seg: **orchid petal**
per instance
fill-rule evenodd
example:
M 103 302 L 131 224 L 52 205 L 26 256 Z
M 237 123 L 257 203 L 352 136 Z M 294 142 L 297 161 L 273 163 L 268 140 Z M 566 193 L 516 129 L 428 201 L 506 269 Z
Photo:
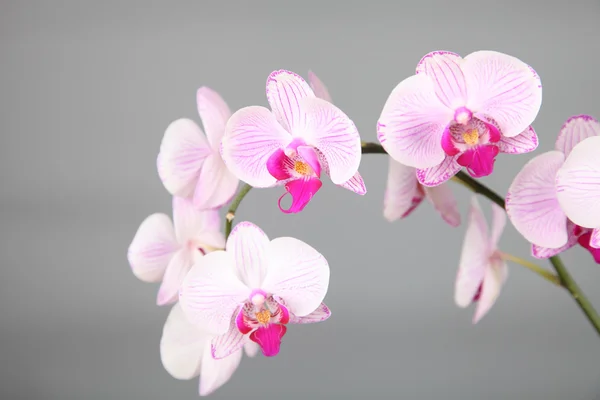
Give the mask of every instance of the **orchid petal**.
M 261 326 L 250 334 L 250 339 L 259 345 L 263 353 L 267 357 L 272 357 L 277 355 L 280 350 L 281 341 L 287 330 L 286 326 L 281 324 L 269 324 L 265 326 Z
M 160 148 L 160 152 L 157 161 L 157 165 L 159 176 L 168 192 L 175 196 L 188 197 L 193 191 L 201 168 L 206 158 L 210 155 L 212 151 L 200 127 L 193 121 L 189 119 L 178 119 L 170 124 L 167 128 L 163 137 Z
M 458 54 L 446 51 L 434 51 L 424 56 L 416 67 L 416 74 L 424 74 L 430 77 L 434 83 L 436 93 L 441 102 L 451 109 L 455 109 L 465 104 L 467 97 L 467 89 L 464 75 L 461 69 L 462 59 Z
M 226 166 L 223 161 L 220 154 L 214 153 L 207 158 L 202 167 L 196 188 L 193 196 L 194 206 L 199 209 L 203 209 L 218 208 L 229 202 L 235 194 L 238 186 L 239 180 Z
M 266 258 L 266 249 L 269 243 L 269 238 L 257 225 L 245 221 L 237 224 L 233 229 L 227 241 L 226 248 L 229 253 L 233 254 L 238 272 L 242 280 L 249 288 L 259 288 L 265 275 L 268 261 Z
M 128 249 L 128 258 L 133 274 L 139 279 L 145 282 L 157 282 L 161 280 L 165 270 L 174 253 L 179 247 L 175 237 L 173 225 L 169 217 L 165 214 L 157 213 L 151 215 L 145 219 L 139 227 Z
M 211 356 L 211 352 L 206 351 L 203 356 L 199 384 L 199 396 L 206 396 L 211 394 L 227 382 L 232 376 L 237 369 L 241 361 L 243 353 L 238 351 L 223 359 L 215 359 Z
M 213 359 L 221 359 L 226 358 L 235 353 L 240 351 L 248 339 L 238 330 L 234 321 L 233 320 L 227 332 L 212 339 L 210 352 Z
M 194 237 L 203 232 L 209 230 L 219 229 L 219 215 L 217 210 L 212 209 L 200 210 L 195 207 L 191 199 L 174 196 L 172 200 L 173 216 L 175 232 L 178 241 L 183 244 Z
M 314 72 L 310 71 L 308 73 L 309 83 L 316 97 L 320 98 L 329 102 L 332 102 L 332 99 L 327 88 L 324 83 L 320 80 Z
M 457 157 L 452 157 L 446 156 L 439 165 L 430 168 L 422 169 L 417 169 L 416 173 L 418 181 L 423 185 L 429 187 L 439 186 L 450 179 L 460 171 L 462 167 L 457 161 Z
M 457 202 L 449 185 L 445 184 L 433 187 L 425 187 L 424 190 L 426 196 L 431 202 L 436 210 L 442 217 L 446 223 L 453 227 L 459 226 L 461 222 L 461 215 L 458 209 Z
M 536 72 L 528 65 L 516 58 L 505 54 L 493 51 L 477 51 L 465 57 L 462 66 L 468 89 L 468 97 L 467 108 L 492 118 L 498 124 L 502 134 L 506 137 L 516 136 L 525 130 L 535 119 L 541 106 L 542 98 L 542 88 L 540 79 Z
M 195 259 L 194 256 L 189 249 L 182 249 L 176 252 L 167 267 L 157 295 L 157 305 L 162 306 L 177 302 L 179 290 L 186 276 L 193 264 Z M 200 251 L 196 250 L 197 258 L 202 257 Z
M 568 119 L 563 125 L 557 138 L 555 146 L 556 150 L 563 152 L 567 158 L 568 157 L 572 149 L 583 140 L 593 136 L 600 136 L 600 123 L 594 118 L 588 115 L 577 115 Z
M 327 320 L 331 316 L 331 312 L 329 308 L 323 303 L 321 303 L 318 308 L 309 314 L 302 317 L 298 317 L 292 314 L 290 318 L 289 324 L 303 324 L 316 323 L 321 322 Z
M 569 219 L 579 226 L 587 228 L 595 228 L 600 227 L 600 192 L 600 136 L 594 136 L 583 140 L 572 149 L 564 164 L 559 170 L 556 176 L 556 191 L 560 205 Z
M 267 108 L 256 106 L 251 106 L 240 109 L 233 114 L 226 125 L 226 130 L 222 140 L 221 153 L 224 161 L 231 172 L 241 180 L 255 187 L 270 187 L 276 183 L 276 179 L 269 172 L 267 168 L 267 161 L 276 150 L 284 148 L 291 142 L 292 138 L 277 121 L 274 115 Z
M 306 316 L 318 308 L 325 296 L 328 288 L 330 272 L 326 259 L 316 250 L 307 244 L 297 239 L 288 237 L 282 237 L 272 240 L 267 248 L 267 254 L 269 262 L 265 277 L 262 285 L 262 289 L 282 298 L 291 313 L 300 317 Z
M 412 167 L 408 167 L 396 161 L 390 157 L 389 162 L 387 184 L 384 195 L 384 200 L 383 213 L 385 218 L 391 222 L 409 215 L 421 203 L 425 196 L 425 194 L 417 179 L 416 170 Z
M 427 75 L 419 74 L 406 79 L 395 87 L 385 104 L 377 125 L 378 139 L 386 151 L 393 158 L 400 163 L 417 168 L 428 168 L 437 166 L 444 160 L 445 154 L 441 144 L 442 135 L 446 127 L 453 118 L 452 111 L 441 103 L 436 94 L 433 82 Z
M 509 137 L 501 136 L 500 141 L 495 144 L 499 149 L 500 152 L 510 154 L 522 154 L 534 151 L 538 146 L 538 136 L 531 125 L 527 129 L 518 135 L 513 137 Z
M 300 104 L 302 99 L 312 97 L 314 99 L 315 95 L 310 87 L 302 77 L 290 71 L 283 70 L 279 70 L 271 73 L 268 78 L 266 89 L 267 99 L 276 118 L 287 131 L 291 133 L 295 133 L 297 129 L 303 127 L 305 123 L 306 114 Z
M 555 177 L 564 160 L 564 155 L 558 151 L 550 151 L 531 159 L 516 176 L 509 188 L 506 198 L 506 210 L 509 218 L 517 230 L 528 241 L 539 246 L 553 248 L 561 247 L 567 243 L 568 236 L 567 229 L 567 218 L 558 203 L 555 186 Z
M 197 92 L 197 108 L 209 143 L 214 151 L 218 151 L 220 146 L 221 140 L 224 133 L 226 124 L 231 114 L 229 107 L 221 96 L 215 91 L 207 87 L 200 87 Z
M 543 247 L 532 244 L 532 249 L 531 253 L 533 257 L 540 259 L 546 259 L 552 257 L 565 251 L 577 244 L 579 235 L 575 234 L 576 225 L 569 221 L 568 220 L 567 225 L 568 239 L 566 244 L 558 248 L 551 248 Z
M 507 278 L 508 270 L 506 263 L 498 259 L 497 261 L 492 263 L 489 268 L 487 268 L 484 275 L 481 295 L 478 302 L 473 320 L 474 325 L 475 324 L 480 321 L 483 316 L 487 314 L 496 301 L 500 293 L 502 287 Z
M 490 237 L 490 244 L 493 249 L 497 249 L 500 238 L 505 228 L 507 219 L 505 210 L 501 207 L 494 203 L 491 204 L 492 210 L 492 223 Z
M 225 334 L 230 327 L 232 316 L 241 303 L 249 297 L 251 291 L 237 276 L 234 257 L 229 253 L 222 251 L 216 251 L 207 254 L 199 259 L 197 263 L 191 268 L 180 289 L 180 301 L 182 308 L 191 322 L 216 335 Z
M 340 186 L 353 192 L 360 195 L 365 195 L 367 192 L 365 183 L 362 177 L 358 171 L 357 171 L 353 177 L 349 180 L 339 185 Z
M 458 306 L 463 308 L 468 306 L 472 301 L 480 286 L 484 278 L 486 270 L 490 263 L 491 249 L 487 224 L 484 216 L 476 196 L 472 196 L 468 224 L 462 249 L 455 285 L 455 302 Z
M 320 188 L 321 188 L 322 184 L 321 180 L 317 178 L 309 178 L 307 179 L 297 179 L 289 181 L 285 184 L 286 193 L 279 198 L 278 205 L 281 211 L 287 214 L 301 212 Z M 292 203 L 288 209 L 284 209 L 281 205 L 281 202 L 288 193 L 292 196 Z

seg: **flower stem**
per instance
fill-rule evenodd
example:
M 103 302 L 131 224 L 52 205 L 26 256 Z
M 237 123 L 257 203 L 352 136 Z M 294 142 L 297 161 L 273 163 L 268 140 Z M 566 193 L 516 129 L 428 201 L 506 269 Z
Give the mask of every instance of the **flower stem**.
M 244 184 L 240 190 L 231 204 L 225 218 L 226 219 L 225 228 L 225 239 L 227 240 L 231 232 L 233 219 L 235 218 L 235 214 L 239 206 L 243 199 L 246 195 L 253 187 L 248 184 Z
M 512 262 L 523 266 L 547 280 L 558 286 L 563 286 L 559 277 L 544 269 L 536 264 L 510 254 L 501 252 L 500 255 L 504 260 Z
M 600 317 L 590 302 L 571 276 L 559 256 L 552 256 L 549 260 L 556 272 L 560 280 L 562 286 L 569 292 L 598 334 L 600 335 Z M 473 191 L 487 198 L 503 208 L 505 208 L 505 203 L 504 198 L 483 184 L 473 178 L 461 170 L 452 179 Z M 362 142 L 362 154 L 385 154 L 386 152 L 381 145 L 374 143 L 370 143 Z

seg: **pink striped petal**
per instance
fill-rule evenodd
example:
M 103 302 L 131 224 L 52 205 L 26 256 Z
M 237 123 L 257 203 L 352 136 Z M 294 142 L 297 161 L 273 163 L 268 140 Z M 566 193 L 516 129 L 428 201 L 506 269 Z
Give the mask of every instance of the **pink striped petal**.
M 461 254 L 455 285 L 455 302 L 458 306 L 463 308 L 471 304 L 484 278 L 486 269 L 489 268 L 491 252 L 491 247 L 489 239 L 488 227 L 476 196 L 474 195 L 471 201 L 471 205 L 469 213 L 469 219 Z
M 457 201 L 456 200 L 449 185 L 445 184 L 433 187 L 425 187 L 424 190 L 426 196 L 431 202 L 436 210 L 442 217 L 446 223 L 453 227 L 458 227 L 461 222 L 461 215 L 458 209 Z
M 266 92 L 268 101 L 274 114 L 283 127 L 290 133 L 295 133 L 306 125 L 306 115 L 300 104 L 302 99 L 315 96 L 312 90 L 303 78 L 293 72 L 284 70 L 279 70 L 271 73 L 267 80 Z
M 194 253 L 188 249 L 181 249 L 175 253 L 167 267 L 157 295 L 156 305 L 161 306 L 168 305 L 177 302 L 178 298 L 179 290 L 186 276 L 196 259 L 202 257 L 201 253 L 197 251 Z
M 256 106 L 249 106 L 241 109 L 234 113 L 227 123 L 226 130 L 222 140 L 221 154 L 229 170 L 241 180 L 255 187 L 269 187 L 274 185 L 277 180 L 269 172 L 267 168 L 267 162 L 270 156 L 278 149 L 284 148 L 291 142 L 292 138 L 278 122 L 273 114 L 267 108 Z
M 314 93 L 317 97 L 332 103 L 332 99 L 327 88 L 324 83 L 320 80 L 314 72 L 310 71 L 308 72 L 309 82 L 311 87 Z
M 445 154 L 441 144 L 442 135 L 446 127 L 453 118 L 453 113 L 437 97 L 433 81 L 427 76 L 420 74 L 408 78 L 401 82 L 391 93 L 383 109 L 377 125 L 378 138 L 385 150 L 397 161 L 403 164 L 417 168 L 430 168 L 439 164 L 445 159 Z
M 556 189 L 559 203 L 568 218 L 579 226 L 587 228 L 595 228 L 600 227 L 600 185 L 600 136 L 594 136 L 583 140 L 573 148 L 556 176 Z
M 437 186 L 449 180 L 461 170 L 462 166 L 456 162 L 457 157 L 452 157 L 446 156 L 440 164 L 431 168 L 421 169 L 417 169 L 417 180 L 423 185 L 429 187 Z
M 266 249 L 270 241 L 266 234 L 257 226 L 249 222 L 244 221 L 237 224 L 233 229 L 227 241 L 226 248 L 228 252 L 234 255 L 236 266 L 241 279 L 249 288 L 259 288 L 263 280 L 267 266 Z
M 218 208 L 229 202 L 235 194 L 240 180 L 227 168 L 222 159 L 220 154 L 214 153 L 206 159 L 202 167 L 196 188 L 193 196 L 194 206 L 199 209 L 205 209 Z
M 231 114 L 229 107 L 220 95 L 215 91 L 207 87 L 200 87 L 197 92 L 197 106 L 199 114 L 209 142 L 213 150 L 218 152 L 221 140 L 224 133 L 226 124 Z
M 267 255 L 269 262 L 264 280 L 261 288 L 266 292 L 282 298 L 291 313 L 299 317 L 305 316 L 317 309 L 323 300 L 328 289 L 330 270 L 326 259 L 316 250 L 307 244 L 297 239 L 289 237 L 282 237 L 273 239 L 267 249 Z
M 223 359 L 216 359 L 212 357 L 210 352 L 205 352 L 203 357 L 199 383 L 199 396 L 208 396 L 227 382 L 232 376 L 237 369 L 241 361 L 243 353 L 238 351 Z
M 196 238 L 201 233 L 209 231 L 219 231 L 220 219 L 218 210 L 214 209 L 200 210 L 195 207 L 191 199 L 174 196 L 172 200 L 173 214 L 175 232 L 178 242 L 183 245 L 192 239 Z
M 566 245 L 556 248 L 551 248 L 543 247 L 532 244 L 532 256 L 539 259 L 546 259 L 552 257 L 561 253 L 569 249 L 578 243 L 578 236 L 575 232 L 576 225 L 569 221 L 568 220 L 567 225 L 568 239 Z
M 383 212 L 385 219 L 391 222 L 408 216 L 421 203 L 425 196 L 422 186 L 418 182 L 415 169 L 399 163 L 390 157 L 389 162 L 387 184 L 384 195 L 384 201 Z
M 303 324 L 316 323 L 321 322 L 327 320 L 331 316 L 331 312 L 329 308 L 322 302 L 317 309 L 311 313 L 307 315 L 302 317 L 298 317 L 291 314 L 289 323 L 294 324 Z
M 210 155 L 212 151 L 202 131 L 194 121 L 187 119 L 178 119 L 170 124 L 167 128 L 163 137 L 157 162 L 158 173 L 167 191 L 173 195 L 184 197 L 189 196 L 193 191 L 201 169 L 205 159 Z
M 358 169 L 362 154 L 360 136 L 352 120 L 338 108 L 325 100 L 314 97 L 302 99 L 301 106 L 305 116 L 304 126 L 296 125 L 303 130 L 301 136 L 307 144 L 313 146 L 320 151 L 327 161 L 330 176 L 333 183 L 338 184 L 344 183 L 353 177 Z
M 527 129 L 518 135 L 513 137 L 508 137 L 502 136 L 499 142 L 495 143 L 501 153 L 516 154 L 528 153 L 534 151 L 538 146 L 538 136 L 531 125 Z
M 364 195 L 367 193 L 366 186 L 362 177 L 358 171 L 357 171 L 353 177 L 349 180 L 339 185 L 340 186 L 353 192 L 360 195 Z
M 591 247 L 596 249 L 600 248 L 600 229 L 597 228 L 592 230 L 590 241 L 590 245 Z
M 458 54 L 446 51 L 434 51 L 424 56 L 416 67 L 416 74 L 424 74 L 430 77 L 434 83 L 436 93 L 441 102 L 453 110 L 465 105 L 467 97 L 467 89 L 464 76 L 460 66 L 463 60 Z
M 249 341 L 247 341 L 244 345 L 244 350 L 247 356 L 250 357 L 255 357 L 258 353 L 260 349 L 260 348 L 256 343 Z
M 128 249 L 128 258 L 132 271 L 137 278 L 145 282 L 159 282 L 162 278 L 166 268 L 174 253 L 179 249 L 179 245 L 176 240 L 173 225 L 169 217 L 164 214 L 156 213 L 146 218 L 139 227 Z
M 523 132 L 535 119 L 541 106 L 542 96 L 542 88 L 540 79 L 536 72 L 528 65 L 516 58 L 505 54 L 493 51 L 477 51 L 465 57 L 462 66 L 468 89 L 468 97 L 467 108 L 483 115 L 490 117 L 497 122 L 503 135 L 507 137 L 514 137 Z
M 564 155 L 558 151 L 551 151 L 546 153 L 539 155 L 528 162 L 517 175 L 510 186 L 506 199 L 506 210 L 509 218 L 515 227 L 529 242 L 544 247 L 556 248 L 564 246 L 568 241 L 567 218 L 561 208 L 556 197 L 555 182 L 556 173 L 564 162 Z
M 483 281 L 481 294 L 478 302 L 473 320 L 474 325 L 475 324 L 480 321 L 489 311 L 496 301 L 500 293 L 501 289 L 507 278 L 508 274 L 508 268 L 505 262 L 501 260 L 496 260 L 486 269 Z
M 555 146 L 556 150 L 563 152 L 566 158 L 575 146 L 585 139 L 594 136 L 600 136 L 600 123 L 594 118 L 588 115 L 575 115 L 577 116 L 570 117 L 563 125 L 557 138 Z
M 215 251 L 204 256 L 191 268 L 180 289 L 180 301 L 182 308 L 191 322 L 216 335 L 225 334 L 230 327 L 234 313 L 241 303 L 248 299 L 251 291 L 237 276 L 234 257 L 229 253 L 222 251 Z
M 211 354 L 214 359 L 222 359 L 228 357 L 234 353 L 239 352 L 247 341 L 247 339 L 237 328 L 233 320 L 229 329 L 225 334 L 214 337 L 211 343 Z
M 505 228 L 507 219 L 505 210 L 501 207 L 494 203 L 491 203 L 492 211 L 492 223 L 490 235 L 490 244 L 492 249 L 497 249 L 500 238 Z

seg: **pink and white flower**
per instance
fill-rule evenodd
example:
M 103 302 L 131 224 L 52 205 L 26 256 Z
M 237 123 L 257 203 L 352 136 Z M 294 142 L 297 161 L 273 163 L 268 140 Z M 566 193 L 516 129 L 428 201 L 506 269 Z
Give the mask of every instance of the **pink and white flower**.
M 235 112 L 229 120 L 222 142 L 221 153 L 229 169 L 241 180 L 253 186 L 262 188 L 283 185 L 292 198 L 291 206 L 286 210 L 281 207 L 282 196 L 279 200 L 279 208 L 286 213 L 299 213 L 322 186 L 321 177 L 322 170 L 329 175 L 333 183 L 353 189 L 354 185 L 348 182 L 356 176 L 361 158 L 361 144 L 359 134 L 352 120 L 332 103 L 317 97 L 307 82 L 295 73 L 283 70 L 272 72 L 267 81 L 267 98 L 272 110 L 258 106 L 245 107 Z
M 461 258 L 455 285 L 455 301 L 458 306 L 464 308 L 474 302 L 478 303 L 472 323 L 477 323 L 489 311 L 496 301 L 508 275 L 508 268 L 498 248 L 498 243 L 506 222 L 505 210 L 495 204 L 492 204 L 492 226 L 490 232 L 476 196 L 473 196 L 470 209 L 468 225 L 463 245 Z
M 157 161 L 158 173 L 166 189 L 175 196 L 193 199 L 194 206 L 200 209 L 218 208 L 230 201 L 237 189 L 239 181 L 235 175 L 231 173 L 225 165 L 220 154 L 220 145 L 227 121 L 231 114 L 229 107 L 218 93 L 208 87 L 201 87 L 197 92 L 197 105 L 199 114 L 206 133 L 206 137 L 198 125 L 190 119 L 182 118 L 171 123 L 166 130 L 161 145 Z
M 309 323 L 322 321 L 330 317 L 330 311 L 322 302 L 327 292 L 330 273 L 328 263 L 322 255 L 309 245 L 295 238 L 283 237 L 270 240 L 262 230 L 252 223 L 243 222 L 236 225 L 227 242 L 225 251 L 216 251 L 206 255 L 191 269 L 180 290 L 180 303 L 189 320 L 200 328 L 219 336 L 212 340 L 212 356 L 217 359 L 224 358 L 240 349 L 248 338 L 259 345 L 265 356 L 274 356 L 279 353 L 281 341 L 286 332 L 288 323 Z
M 463 59 L 457 54 L 446 51 L 435 51 L 424 56 L 418 64 L 415 75 L 404 80 L 393 90 L 384 107 L 378 122 L 378 139 L 391 157 L 402 164 L 416 168 L 419 181 L 426 186 L 436 186 L 448 180 L 464 167 L 474 177 L 483 177 L 492 173 L 496 155 L 500 152 L 512 154 L 528 153 L 536 149 L 538 145 L 537 135 L 530 125 L 536 117 L 541 105 L 542 95 L 541 81 L 536 73 L 530 66 L 511 56 L 493 51 L 478 51 L 470 54 Z
M 411 214 L 422 201 L 426 198 L 430 201 L 445 221 L 451 226 L 456 227 L 460 225 L 461 221 L 461 216 L 457 206 L 456 200 L 448 184 L 444 184 L 434 187 L 427 187 L 422 185 L 418 180 L 415 168 L 406 166 L 396 161 L 390 157 L 387 184 L 384 196 L 384 217 L 391 222 L 401 218 L 404 218 Z
M 128 249 L 128 259 L 134 275 L 139 279 L 145 282 L 161 282 L 157 297 L 157 305 L 171 304 L 177 301 L 179 288 L 189 270 L 195 262 L 205 254 L 215 250 L 224 248 L 225 239 L 219 228 L 220 222 L 218 211 L 214 209 L 201 211 L 194 207 L 191 200 L 177 197 L 173 197 L 173 223 L 167 215 L 160 213 L 152 214 L 144 220 L 138 229 Z
M 188 321 L 178 302 L 172 308 L 165 323 L 160 343 L 160 357 L 165 370 L 176 379 L 183 380 L 189 380 L 199 376 L 199 396 L 206 396 L 212 393 L 226 383 L 232 376 L 241 362 L 243 352 L 241 348 L 226 358 L 217 360 L 212 357 L 210 349 L 212 336 L 194 325 Z M 249 357 L 254 357 L 258 351 L 258 346 L 248 340 L 244 345 L 244 350 Z
M 590 165 L 594 163 L 595 152 L 600 148 L 596 145 L 600 139 L 600 123 L 589 115 L 577 115 L 568 119 L 562 127 L 553 150 L 537 156 L 528 162 L 516 176 L 508 191 L 506 199 L 506 208 L 509 218 L 515 227 L 532 245 L 532 256 L 539 258 L 547 258 L 560 253 L 579 243 L 591 252 L 597 262 L 600 258 L 596 248 L 600 247 L 600 231 L 594 229 L 594 172 Z M 572 199 L 588 199 L 587 203 L 572 201 Z

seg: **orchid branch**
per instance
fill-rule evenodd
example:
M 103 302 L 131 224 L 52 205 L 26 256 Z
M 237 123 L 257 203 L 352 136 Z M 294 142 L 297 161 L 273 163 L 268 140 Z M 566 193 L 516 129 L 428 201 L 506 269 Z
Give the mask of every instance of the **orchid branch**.
M 233 219 L 235 218 L 235 214 L 239 206 L 243 199 L 246 195 L 253 187 L 248 184 L 244 184 L 232 202 L 228 211 L 225 218 L 226 222 L 225 223 L 225 239 L 227 240 L 231 232 Z

